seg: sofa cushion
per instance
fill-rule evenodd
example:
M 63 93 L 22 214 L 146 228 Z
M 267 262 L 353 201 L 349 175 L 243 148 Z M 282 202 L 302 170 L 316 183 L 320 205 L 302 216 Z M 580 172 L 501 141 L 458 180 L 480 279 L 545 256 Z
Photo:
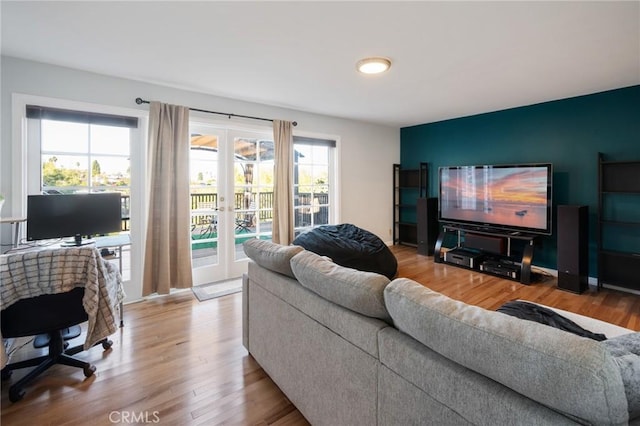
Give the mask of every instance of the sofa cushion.
M 614 358 L 619 367 L 627 398 L 629 415 L 630 419 L 640 417 L 640 332 L 636 332 L 612 338 L 602 342 Z
M 248 279 L 251 285 L 247 294 L 255 287 L 260 287 L 311 318 L 325 328 L 340 336 L 374 357 L 378 359 L 378 331 L 383 328 L 388 327 L 388 323 L 379 319 L 368 317 L 333 303 L 301 285 L 297 280 L 269 270 L 251 261 L 248 266 Z
M 243 249 L 249 258 L 259 265 L 270 270 L 289 276 L 293 278 L 294 276 L 291 268 L 290 261 L 293 256 L 304 250 L 301 246 L 288 246 L 277 244 L 267 240 L 249 239 L 243 243 Z
M 302 251 L 294 256 L 291 260 L 291 267 L 295 276 L 303 286 L 326 299 L 346 308 L 367 316 L 385 320 L 389 320 L 389 314 L 385 306 L 383 293 L 384 289 L 390 282 L 385 276 L 375 273 L 355 270 L 338 265 L 326 258 L 309 251 Z
M 381 371 L 380 391 L 381 397 L 379 411 L 383 416 L 391 412 L 400 413 L 396 418 L 379 424 L 398 425 L 444 424 L 449 425 L 501 425 L 576 426 L 576 422 L 556 411 L 546 407 L 530 399 L 485 376 L 471 370 L 435 352 L 416 340 L 392 327 L 388 327 L 379 332 Z M 430 413 L 424 409 L 438 411 L 437 405 L 442 405 L 463 418 L 457 420 L 428 421 Z M 407 389 L 395 389 L 383 375 L 386 366 L 399 381 L 409 384 Z
M 408 279 L 397 279 L 385 288 L 384 294 L 386 305 L 396 327 L 431 349 L 461 365 L 492 379 L 531 399 L 568 415 L 596 424 L 619 424 L 628 422 L 627 400 L 620 373 L 615 362 L 602 343 L 543 325 L 463 303 L 449 298 Z

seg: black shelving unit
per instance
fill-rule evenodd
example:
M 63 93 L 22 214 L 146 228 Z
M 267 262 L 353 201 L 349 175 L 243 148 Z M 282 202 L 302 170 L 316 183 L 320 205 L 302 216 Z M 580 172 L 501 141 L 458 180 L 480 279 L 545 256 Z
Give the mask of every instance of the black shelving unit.
M 428 188 L 428 167 L 427 163 L 420 163 L 419 169 L 402 169 L 400 164 L 393 164 L 393 243 L 413 246 L 417 246 L 418 242 L 417 231 L 417 200 L 422 197 L 426 197 Z
M 598 195 L 598 288 L 602 288 L 603 284 L 636 290 L 640 290 L 640 161 L 607 161 L 603 154 L 598 153 Z

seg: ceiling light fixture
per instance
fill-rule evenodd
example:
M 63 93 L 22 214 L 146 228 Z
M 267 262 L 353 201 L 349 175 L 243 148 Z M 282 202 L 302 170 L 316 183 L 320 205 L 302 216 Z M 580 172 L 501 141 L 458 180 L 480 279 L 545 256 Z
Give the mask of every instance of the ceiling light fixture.
M 391 62 L 389 59 L 382 57 L 370 57 L 358 61 L 356 68 L 360 72 L 366 74 L 376 74 L 384 72 L 388 70 L 391 66 Z

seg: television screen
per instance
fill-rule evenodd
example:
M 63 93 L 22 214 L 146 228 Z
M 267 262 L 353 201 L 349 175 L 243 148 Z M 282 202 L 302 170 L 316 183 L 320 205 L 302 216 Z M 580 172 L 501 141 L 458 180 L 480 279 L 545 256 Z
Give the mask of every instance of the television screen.
M 439 220 L 444 222 L 475 225 L 486 227 L 548 235 L 551 234 L 552 164 L 531 164 L 529 165 L 492 165 L 443 167 L 439 168 Z
M 80 244 L 80 237 L 117 232 L 122 230 L 121 213 L 121 193 L 112 193 L 72 194 L 48 195 L 29 195 L 27 202 L 27 240 L 31 241 L 57 238 L 74 237 L 76 244 Z

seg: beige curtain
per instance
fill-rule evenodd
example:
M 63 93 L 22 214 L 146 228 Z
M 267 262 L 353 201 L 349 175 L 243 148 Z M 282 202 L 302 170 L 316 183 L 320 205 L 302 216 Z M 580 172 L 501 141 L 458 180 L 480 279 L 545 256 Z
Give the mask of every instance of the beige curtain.
M 145 253 L 143 283 L 143 297 L 153 293 L 168 294 L 171 288 L 188 288 L 192 286 L 192 274 L 190 245 L 189 130 L 189 111 L 187 107 L 151 102 L 150 106 L 147 177 L 149 182 L 149 206 Z
M 294 240 L 293 191 L 293 152 L 292 123 L 287 121 L 273 120 L 273 127 L 275 151 L 274 169 L 274 202 L 273 225 L 272 241 L 279 244 L 288 245 Z

